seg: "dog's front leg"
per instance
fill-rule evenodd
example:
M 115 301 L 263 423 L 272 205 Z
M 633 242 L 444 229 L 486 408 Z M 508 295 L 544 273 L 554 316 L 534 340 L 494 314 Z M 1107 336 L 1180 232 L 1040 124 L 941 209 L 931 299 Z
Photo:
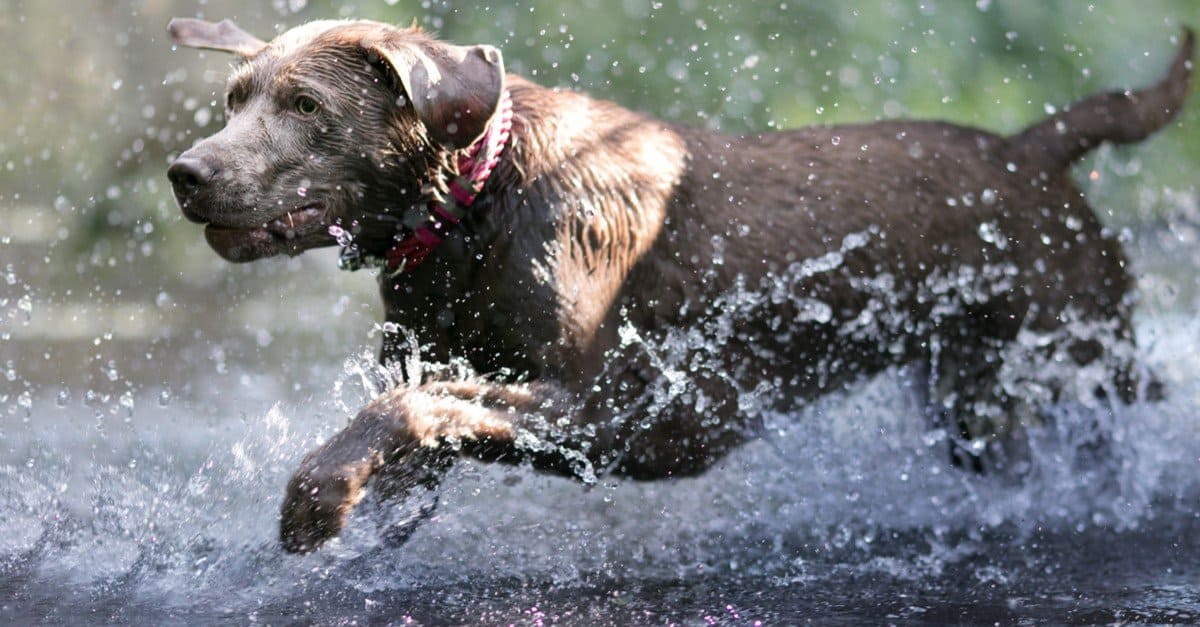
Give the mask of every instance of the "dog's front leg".
M 396 389 L 374 400 L 342 431 L 305 457 L 289 483 L 281 512 L 281 540 L 287 551 L 310 552 L 341 531 L 351 509 L 361 500 L 367 482 L 374 474 L 386 479 L 387 491 L 401 497 L 414 488 L 434 485 L 456 456 L 467 455 L 491 461 L 518 462 L 529 459 L 539 468 L 577 475 L 586 472 L 591 431 L 574 427 L 577 413 L 569 396 L 556 386 L 544 384 L 531 385 L 443 382 Z

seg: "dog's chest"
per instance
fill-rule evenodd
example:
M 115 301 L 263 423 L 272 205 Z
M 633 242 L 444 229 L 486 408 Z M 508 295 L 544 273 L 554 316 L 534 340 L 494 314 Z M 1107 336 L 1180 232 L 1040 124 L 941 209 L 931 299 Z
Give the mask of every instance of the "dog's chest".
M 459 272 L 438 268 L 439 281 L 420 280 L 425 277 L 402 277 L 382 283 L 382 292 L 389 322 L 398 326 L 401 332 L 413 334 L 420 344 L 425 358 L 444 363 L 452 359 L 466 359 L 477 373 L 514 378 L 540 377 L 558 369 L 553 362 L 552 348 L 561 344 L 561 333 L 554 294 L 527 273 L 517 269 L 485 267 Z M 385 361 L 403 356 L 384 354 Z

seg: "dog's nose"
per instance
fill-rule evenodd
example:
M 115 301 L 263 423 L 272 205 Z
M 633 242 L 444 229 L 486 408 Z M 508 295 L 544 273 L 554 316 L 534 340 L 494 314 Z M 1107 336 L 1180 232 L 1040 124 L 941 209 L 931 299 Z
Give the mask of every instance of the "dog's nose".
M 211 181 L 216 173 L 216 169 L 205 159 L 185 154 L 179 157 L 169 166 L 168 176 L 178 200 L 185 200 L 195 196 L 197 192 Z

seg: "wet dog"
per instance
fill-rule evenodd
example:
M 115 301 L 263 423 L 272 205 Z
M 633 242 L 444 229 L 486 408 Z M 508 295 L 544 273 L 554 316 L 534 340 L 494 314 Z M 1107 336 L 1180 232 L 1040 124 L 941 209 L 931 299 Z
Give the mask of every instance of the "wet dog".
M 168 171 L 182 213 L 200 224 L 216 253 L 237 262 L 339 244 L 347 267 L 377 266 L 388 327 L 381 360 L 394 363 L 415 350 L 428 363 L 464 359 L 480 376 L 458 381 L 416 375 L 370 403 L 344 430 L 306 457 L 286 488 L 280 538 L 289 551 L 310 551 L 338 533 L 373 475 L 404 495 L 431 487 L 458 456 L 522 464 L 591 481 L 600 472 L 645 479 L 695 474 L 756 433 L 758 416 L 771 407 L 791 407 L 896 364 L 911 364 L 924 378 L 930 416 L 949 427 L 959 463 L 979 464 L 978 445 L 1020 425 L 1023 403 L 1052 401 L 1068 391 L 1069 375 L 1044 367 L 1028 386 L 1009 375 L 1014 358 L 1102 370 L 1096 389 L 1127 402 L 1139 394 L 1130 323 L 1133 286 L 1119 242 L 1099 222 L 1071 178 L 1070 164 L 1103 141 L 1138 141 L 1173 119 L 1186 97 L 1194 39 L 1189 31 L 1165 78 L 1152 88 L 1093 95 L 1009 137 L 945 123 L 900 121 L 732 136 L 669 124 L 575 92 L 544 88 L 504 71 L 501 53 L 493 46 L 452 46 L 421 31 L 365 21 L 320 21 L 291 29 L 267 44 L 227 22 L 177 19 L 168 28 L 178 44 L 233 52 L 242 59 L 228 82 L 225 128 L 178 156 Z

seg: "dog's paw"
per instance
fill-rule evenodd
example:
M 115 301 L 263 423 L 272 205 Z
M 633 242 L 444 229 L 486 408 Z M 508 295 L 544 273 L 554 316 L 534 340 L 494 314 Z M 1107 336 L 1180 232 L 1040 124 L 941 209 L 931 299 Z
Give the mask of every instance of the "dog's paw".
M 285 550 L 295 553 L 305 553 L 313 551 L 341 531 L 351 510 L 363 497 L 364 487 L 371 472 L 371 466 L 368 460 L 348 463 L 332 464 L 310 463 L 306 461 L 289 482 L 281 511 L 280 539 Z

